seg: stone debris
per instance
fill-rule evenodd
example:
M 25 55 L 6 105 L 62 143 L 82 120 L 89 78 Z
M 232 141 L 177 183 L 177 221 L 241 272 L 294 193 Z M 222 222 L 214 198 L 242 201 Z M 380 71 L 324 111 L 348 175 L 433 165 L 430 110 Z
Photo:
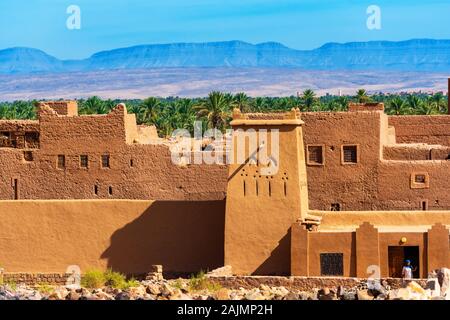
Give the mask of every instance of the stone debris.
M 147 280 L 157 280 L 155 281 L 163 280 L 163 266 L 161 265 L 152 265 L 152 270 L 147 274 L 146 279 Z
M 214 285 L 199 290 L 190 288 L 190 279 L 164 280 L 146 280 L 139 282 L 133 287 L 126 289 L 120 289 L 109 287 L 94 289 L 79 288 L 75 289 L 68 286 L 33 286 L 4 284 L 0 286 L 0 300 L 257 300 L 396 300 L 449 300 L 447 293 L 448 269 L 433 274 L 424 287 L 413 281 L 406 284 L 402 288 L 390 289 L 387 283 L 381 283 L 381 287 L 374 288 L 369 286 L 363 281 L 353 287 L 330 287 L 316 288 L 306 291 L 280 286 L 271 286 L 263 284 L 253 288 L 237 288 L 233 289 Z M 444 295 L 439 294 L 444 286 Z
M 434 286 L 430 288 L 429 289 L 433 291 L 434 297 L 443 297 L 447 300 L 450 300 L 450 269 L 446 268 L 441 268 L 430 272 L 428 282 L 434 281 Z
M 357 300 L 374 300 L 374 296 L 369 293 L 369 290 L 365 289 L 363 290 L 358 290 L 357 293 Z

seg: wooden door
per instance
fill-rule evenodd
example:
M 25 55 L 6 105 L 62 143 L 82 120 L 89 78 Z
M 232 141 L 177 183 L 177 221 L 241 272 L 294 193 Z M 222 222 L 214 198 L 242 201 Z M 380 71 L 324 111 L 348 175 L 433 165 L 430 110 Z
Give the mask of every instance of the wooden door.
M 388 246 L 389 272 L 389 276 L 395 278 L 401 278 L 402 276 L 402 271 L 404 263 L 405 258 L 404 247 L 398 246 L 390 246 L 389 248 Z

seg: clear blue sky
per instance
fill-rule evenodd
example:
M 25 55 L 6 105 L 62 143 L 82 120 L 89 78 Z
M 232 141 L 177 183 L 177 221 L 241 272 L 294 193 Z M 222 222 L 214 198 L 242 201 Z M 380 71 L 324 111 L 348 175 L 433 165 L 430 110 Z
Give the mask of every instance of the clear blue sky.
M 180 42 L 196 42 L 234 40 L 242 40 L 254 43 L 269 41 L 277 41 L 296 49 L 312 49 L 330 41 L 337 42 L 380 40 L 404 40 L 414 38 L 427 38 L 450 39 L 450 0 L 237 0 L 35 0 L 0 0 L 0 49 L 17 46 L 25 46 L 41 49 L 59 58 L 85 58 L 97 51 L 140 44 Z M 366 26 L 367 15 L 366 8 L 373 3 L 381 8 L 382 18 L 382 30 L 368 30 Z M 66 10 L 70 4 L 78 5 L 81 9 L 81 30 L 69 30 L 66 26 L 67 15 Z

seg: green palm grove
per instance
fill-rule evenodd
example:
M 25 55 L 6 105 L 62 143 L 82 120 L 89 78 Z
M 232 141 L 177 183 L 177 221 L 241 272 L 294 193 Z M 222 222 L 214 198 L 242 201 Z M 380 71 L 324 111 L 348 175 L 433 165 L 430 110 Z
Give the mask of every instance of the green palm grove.
M 374 94 L 369 96 L 364 89 L 358 90 L 354 96 L 338 96 L 328 95 L 317 97 L 313 90 L 308 89 L 296 96 L 284 97 L 250 97 L 243 93 L 232 94 L 215 91 L 204 98 L 184 98 L 174 97 L 162 98 L 152 97 L 142 100 L 103 100 L 96 96 L 85 99 L 78 100 L 80 114 L 106 114 L 118 103 L 125 102 L 129 112 L 136 114 L 138 124 L 155 125 L 161 137 L 167 137 L 176 129 L 184 128 L 192 132 L 194 128 L 194 121 L 202 121 L 204 130 L 214 127 L 223 130 L 229 127 L 232 110 L 237 107 L 243 112 L 271 112 L 286 111 L 297 107 L 304 112 L 331 111 L 345 111 L 349 102 L 385 102 L 385 112 L 390 115 L 428 115 L 447 114 L 447 96 L 440 92 L 433 94 L 420 93 L 404 94 Z M 16 101 L 12 102 L 0 102 L 0 119 L 36 119 L 35 105 L 38 101 Z

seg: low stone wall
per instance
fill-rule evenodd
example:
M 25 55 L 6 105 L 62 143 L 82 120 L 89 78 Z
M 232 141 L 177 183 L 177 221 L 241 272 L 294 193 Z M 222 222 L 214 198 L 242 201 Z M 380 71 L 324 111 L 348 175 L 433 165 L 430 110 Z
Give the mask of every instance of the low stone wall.
M 341 286 L 345 288 L 351 288 L 366 283 L 367 279 L 343 277 L 303 277 L 297 276 L 293 277 L 271 276 L 207 276 L 209 280 L 225 288 L 232 289 L 237 289 L 241 288 L 248 289 L 256 288 L 263 284 L 272 287 L 284 287 L 288 289 L 294 289 L 302 291 L 309 291 L 316 288 L 319 289 L 326 287 L 331 288 L 337 288 Z M 57 285 L 65 285 L 71 274 L 65 273 L 0 273 L 0 282 L 21 284 L 32 285 L 42 284 Z M 380 280 L 394 289 L 402 287 L 402 279 L 394 278 L 384 278 Z M 414 279 L 414 281 L 425 287 L 427 279 Z M 138 280 L 144 280 L 148 275 L 140 275 L 133 277 Z
M 340 277 L 288 277 L 266 276 L 209 276 L 209 278 L 212 282 L 220 284 L 223 287 L 230 289 L 237 289 L 241 287 L 247 289 L 258 287 L 262 284 L 272 287 L 278 287 L 282 286 L 288 289 L 294 289 L 302 291 L 309 291 L 315 288 L 320 289 L 325 287 L 332 288 L 336 288 L 340 286 L 347 288 L 354 287 L 367 282 L 368 279 Z M 393 289 L 396 289 L 402 287 L 402 279 L 392 278 L 381 279 Z M 416 282 L 423 286 L 427 285 L 425 279 L 415 279 Z
M 65 285 L 67 281 L 71 274 L 51 273 L 3 273 L 2 277 L 4 283 L 11 283 L 31 285 L 41 284 L 58 285 Z M 1 281 L 1 274 L 0 279 Z

